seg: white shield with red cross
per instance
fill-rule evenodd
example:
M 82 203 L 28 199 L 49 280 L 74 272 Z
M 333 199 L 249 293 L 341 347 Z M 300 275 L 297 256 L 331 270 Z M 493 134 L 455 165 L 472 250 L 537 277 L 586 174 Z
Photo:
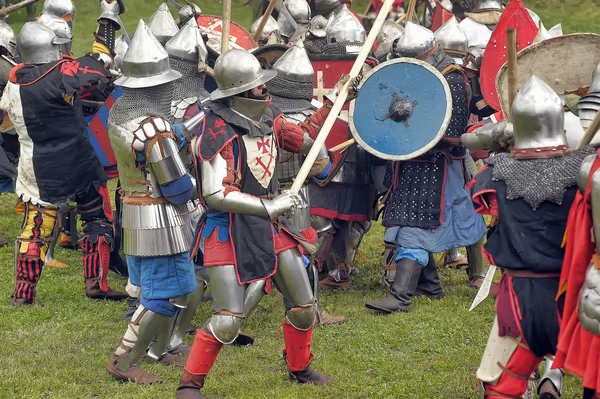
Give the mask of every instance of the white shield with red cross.
M 249 135 L 243 135 L 242 138 L 246 149 L 247 159 L 247 163 L 249 168 L 256 179 L 264 189 L 268 187 L 273 177 L 275 168 L 277 161 L 277 147 L 273 141 L 273 137 L 271 136 L 250 137 Z

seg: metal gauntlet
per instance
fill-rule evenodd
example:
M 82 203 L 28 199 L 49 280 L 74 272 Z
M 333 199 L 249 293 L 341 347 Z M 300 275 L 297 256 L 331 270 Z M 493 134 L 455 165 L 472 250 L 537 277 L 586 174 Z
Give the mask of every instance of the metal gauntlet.
M 166 137 L 160 137 L 154 144 L 148 153 L 147 160 L 153 175 L 161 186 L 171 183 L 187 175 L 187 171 L 184 164 L 179 155 L 179 150 L 174 140 Z

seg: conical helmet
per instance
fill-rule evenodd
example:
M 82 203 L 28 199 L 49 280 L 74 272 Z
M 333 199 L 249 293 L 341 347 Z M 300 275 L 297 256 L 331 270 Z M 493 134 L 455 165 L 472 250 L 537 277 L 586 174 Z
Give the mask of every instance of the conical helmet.
M 502 5 L 502 0 L 476 0 L 475 6 L 473 11 L 481 11 L 502 10 L 503 6 Z
M 130 42 L 129 38 L 126 34 L 122 34 L 116 39 L 115 43 L 114 52 L 115 52 L 114 61 L 118 68 L 122 70 L 123 68 L 123 60 L 126 53 L 129 47 Z
M 177 25 L 166 3 L 162 3 L 148 21 L 147 26 L 159 42 L 163 45 L 175 35 L 178 31 Z
M 383 25 L 376 39 L 377 45 L 377 49 L 375 52 L 375 57 L 380 59 L 386 55 L 391 52 L 395 40 L 401 37 L 404 30 L 402 26 L 390 20 L 385 20 Z
M 259 86 L 274 78 L 278 73 L 273 70 L 263 70 L 257 58 L 247 51 L 236 49 L 231 49 L 219 56 L 216 61 L 214 69 L 214 77 L 219 88 L 212 92 L 210 99 L 214 101 L 219 99 L 236 95 Z
M 345 4 L 342 7 L 328 24 L 326 28 L 326 36 L 328 44 L 339 43 L 357 42 L 361 43 L 365 42 L 366 34 L 364 27 L 352 12 L 348 8 Z
M 445 52 L 457 61 L 458 65 L 462 65 L 467 52 L 468 46 L 467 37 L 460 27 L 456 19 L 453 15 L 449 20 L 442 25 L 435 33 L 434 36 L 436 40 Z
M 14 56 L 16 53 L 16 37 L 14 32 L 11 26 L 7 23 L 3 21 L 0 21 L 0 47 L 4 47 L 8 52 L 10 56 Z
M 208 53 L 207 49 L 201 34 L 197 21 L 192 17 L 165 45 L 165 48 L 170 56 L 174 58 L 197 63 L 201 59 L 205 59 Z
M 261 34 L 258 38 L 258 42 L 264 42 L 268 40 L 272 33 L 279 31 L 279 25 L 277 21 L 271 16 L 269 16 Z M 262 16 L 254 22 L 251 28 L 250 33 L 254 36 L 263 17 Z
M 433 32 L 426 28 L 411 22 L 407 22 L 405 28 L 404 32 L 400 39 L 395 43 L 394 52 L 401 57 L 407 57 L 416 58 L 432 50 L 436 46 L 436 41 Z
M 282 55 L 275 63 L 272 68 L 277 72 L 277 76 L 295 82 L 314 82 L 314 70 L 304 46 L 303 42 L 299 41 Z
M 322 38 L 326 37 L 326 27 L 329 21 L 325 17 L 321 15 L 316 15 L 318 16 L 313 17 L 309 23 L 309 31 L 313 36 L 318 38 Z
M 512 106 L 512 115 L 515 140 L 513 151 L 514 157 L 527 158 L 552 157 L 562 155 L 561 151 L 554 150 L 546 156 L 542 156 L 540 149 L 563 149 L 567 144 L 564 132 L 564 111 L 562 101 L 552 88 L 534 74 L 524 85 L 515 97 Z
M 307 26 L 311 18 L 311 12 L 309 4 L 306 0 L 284 0 L 283 5 L 297 24 Z M 278 22 L 280 32 L 283 36 L 290 37 L 294 34 L 296 30 L 285 15 L 280 10 L 277 22 Z
M 45 0 L 42 10 L 42 14 L 48 14 L 56 16 L 64 19 L 68 23 L 70 28 L 72 29 L 74 28 L 75 20 L 76 8 L 74 4 L 71 0 Z
M 138 88 L 151 87 L 167 83 L 175 80 L 181 77 L 181 74 L 170 67 L 169 56 L 167 52 L 160 43 L 154 36 L 146 24 L 141 19 L 136 29 L 136 33 L 123 59 L 123 74 L 114 84 L 129 88 Z
M 17 42 L 17 47 L 23 63 L 26 64 L 44 64 L 50 62 L 57 61 L 62 58 L 59 48 L 58 38 L 53 30 L 37 21 L 25 23 L 21 30 Z

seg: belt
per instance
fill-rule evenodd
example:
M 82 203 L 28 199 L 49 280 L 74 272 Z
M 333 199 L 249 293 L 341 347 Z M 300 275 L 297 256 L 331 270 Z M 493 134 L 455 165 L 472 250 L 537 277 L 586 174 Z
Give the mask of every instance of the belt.
M 519 278 L 523 277 L 528 278 L 545 278 L 560 277 L 561 272 L 551 273 L 538 273 L 530 271 L 524 270 L 515 270 L 505 269 L 506 274 L 512 277 L 516 277 Z

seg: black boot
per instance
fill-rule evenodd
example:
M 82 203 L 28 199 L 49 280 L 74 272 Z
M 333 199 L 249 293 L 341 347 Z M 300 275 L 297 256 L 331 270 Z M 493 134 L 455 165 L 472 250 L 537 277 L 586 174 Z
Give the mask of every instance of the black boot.
M 432 254 L 430 254 L 428 265 L 424 267 L 420 275 L 417 288 L 414 295 L 417 296 L 424 296 L 430 299 L 435 300 L 441 299 L 445 297 L 441 284 L 436 264 Z
M 139 298 L 128 297 L 127 300 L 127 304 L 128 306 L 124 315 L 123 320 L 129 322 L 131 321 L 133 315 L 139 306 L 140 302 Z
M 387 297 L 380 300 L 366 303 L 366 307 L 383 313 L 404 312 L 409 312 L 413 296 L 423 267 L 421 264 L 410 259 L 404 258 L 397 262 L 395 279 L 391 287 L 391 294 Z

